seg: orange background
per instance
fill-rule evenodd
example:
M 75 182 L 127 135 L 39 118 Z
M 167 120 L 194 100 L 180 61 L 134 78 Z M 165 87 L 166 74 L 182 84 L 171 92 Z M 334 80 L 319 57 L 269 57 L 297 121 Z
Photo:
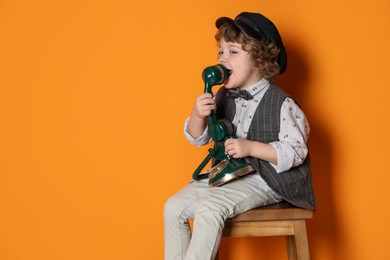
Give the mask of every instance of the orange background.
M 0 0 L 0 260 L 51 259 L 163 259 L 163 205 L 167 198 L 187 183 L 195 169 L 207 153 L 207 148 L 194 148 L 183 137 L 183 122 L 189 114 L 196 96 L 204 90 L 200 74 L 203 68 L 216 62 L 216 49 L 213 37 L 215 19 L 221 16 L 233 17 L 243 10 L 262 12 L 276 23 L 284 39 L 289 56 L 289 67 L 278 83 L 298 100 L 309 118 L 312 130 L 309 142 L 313 161 L 313 176 L 318 207 L 313 220 L 308 221 L 308 233 L 312 259 L 387 259 L 388 255 L 390 173 L 388 168 L 390 139 L 389 75 L 390 45 L 390 3 L 386 0 L 358 1 L 262 1 L 245 0 L 151 1 L 89 1 L 85 0 L 51 1 L 47 0 L 25 1 Z M 283 237 L 246 239 L 223 239 L 221 247 L 221 259 L 287 259 Z

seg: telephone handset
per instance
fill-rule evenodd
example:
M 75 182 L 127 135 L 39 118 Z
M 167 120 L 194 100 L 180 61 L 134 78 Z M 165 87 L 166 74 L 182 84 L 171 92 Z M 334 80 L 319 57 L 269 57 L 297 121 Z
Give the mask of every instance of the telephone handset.
M 214 148 L 209 148 L 209 153 L 192 175 L 193 180 L 198 180 L 206 178 L 209 178 L 209 184 L 211 187 L 220 186 L 235 179 L 255 171 L 251 165 L 241 158 L 233 158 L 225 154 L 224 141 L 229 138 L 236 138 L 234 133 L 233 126 L 228 120 L 223 119 L 216 121 L 214 113 L 211 113 L 207 118 L 208 127 L 209 127 L 210 134 L 214 142 Z M 205 84 L 204 93 L 212 93 L 212 86 L 219 85 L 226 81 L 228 73 L 226 68 L 221 63 L 216 65 L 207 67 L 203 70 L 202 77 Z M 213 157 L 220 162 L 201 175 L 200 173 L 207 164 Z

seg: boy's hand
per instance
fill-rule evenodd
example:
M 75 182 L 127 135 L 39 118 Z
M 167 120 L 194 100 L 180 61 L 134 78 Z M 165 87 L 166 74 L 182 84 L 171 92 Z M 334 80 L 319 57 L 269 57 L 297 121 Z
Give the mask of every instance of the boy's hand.
M 208 93 L 204 93 L 197 97 L 197 98 L 190 117 L 189 119 L 188 126 L 188 131 L 191 136 L 196 139 L 197 138 L 201 136 L 205 130 L 207 126 L 207 122 L 206 117 L 210 115 L 212 110 L 214 110 L 216 106 L 215 101 L 212 94 Z
M 215 109 L 215 101 L 212 94 L 208 93 L 203 93 L 197 98 L 192 113 L 198 117 L 203 119 L 211 114 L 211 111 Z
M 240 138 L 234 139 L 236 138 L 230 138 L 225 141 L 224 146 L 225 144 L 225 153 L 230 156 L 234 158 L 244 158 L 249 156 L 250 154 L 251 141 L 246 139 Z
M 253 141 L 241 138 L 236 139 L 230 138 L 225 141 L 225 153 L 230 156 L 234 158 L 239 158 L 252 157 L 267 161 L 277 165 L 277 154 L 275 149 L 272 145 L 255 141 Z

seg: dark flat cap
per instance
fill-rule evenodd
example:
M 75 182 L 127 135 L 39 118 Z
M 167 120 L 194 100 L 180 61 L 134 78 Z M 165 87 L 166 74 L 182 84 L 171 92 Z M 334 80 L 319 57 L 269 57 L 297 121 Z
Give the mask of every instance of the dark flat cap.
M 232 24 L 245 34 L 256 39 L 262 40 L 266 43 L 274 42 L 280 50 L 280 52 L 277 60 L 280 67 L 280 75 L 286 70 L 287 64 L 287 54 L 280 35 L 275 25 L 269 19 L 262 15 L 258 13 L 242 12 L 234 20 L 227 17 L 222 17 L 216 20 L 216 27 L 220 28 L 223 24 L 228 23 Z

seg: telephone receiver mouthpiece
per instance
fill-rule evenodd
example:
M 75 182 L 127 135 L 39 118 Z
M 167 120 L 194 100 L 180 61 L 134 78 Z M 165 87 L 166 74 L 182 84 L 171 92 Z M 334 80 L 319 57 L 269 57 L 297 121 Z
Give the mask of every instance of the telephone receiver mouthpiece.
M 208 93 L 212 93 L 211 91 L 211 87 L 215 85 L 218 85 L 224 83 L 228 76 L 227 70 L 225 66 L 221 64 L 217 64 L 217 65 L 207 67 L 203 70 L 202 77 L 205 84 L 205 92 Z

